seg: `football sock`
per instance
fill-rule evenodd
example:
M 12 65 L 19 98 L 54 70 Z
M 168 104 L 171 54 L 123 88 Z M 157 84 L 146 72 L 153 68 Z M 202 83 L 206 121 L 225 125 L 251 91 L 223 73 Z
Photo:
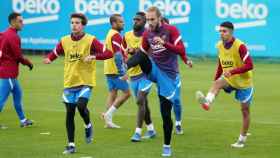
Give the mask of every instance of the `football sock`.
M 212 102 L 213 102 L 215 98 L 215 94 L 210 92 L 209 91 L 206 97 L 206 101 L 207 100 L 209 106 Z
M 150 131 L 154 131 L 154 126 L 151 122 L 151 124 L 147 125 L 147 130 Z
M 181 121 L 176 121 L 175 124 L 177 126 L 181 126 Z
M 247 136 L 243 136 L 241 133 L 238 139 L 238 141 L 243 142 L 245 142 L 247 138 Z
M 117 110 L 117 109 L 113 104 L 108 110 L 105 115 L 109 115 L 107 116 L 112 117 L 113 115 Z
M 88 125 L 85 125 L 85 128 L 89 128 L 93 126 L 92 125 L 90 122 Z
M 27 119 L 25 118 L 19 121 L 22 122 L 20 123 L 24 123 Z
M 69 146 L 75 147 L 75 143 L 73 142 L 69 142 L 68 145 Z
M 137 133 L 141 135 L 142 131 L 142 129 L 140 128 L 136 128 L 135 131 L 135 133 Z
M 163 147 L 171 148 L 169 147 L 171 147 L 170 143 L 169 145 L 164 144 Z

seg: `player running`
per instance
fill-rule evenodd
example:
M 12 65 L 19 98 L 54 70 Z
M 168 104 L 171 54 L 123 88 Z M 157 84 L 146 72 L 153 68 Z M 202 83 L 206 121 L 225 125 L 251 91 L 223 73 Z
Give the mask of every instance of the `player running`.
M 23 26 L 23 17 L 18 13 L 13 12 L 8 16 L 8 20 L 10 25 L 8 29 L 4 32 L 0 34 L 0 112 L 2 111 L 5 104 L 10 93 L 12 93 L 13 97 L 13 101 L 15 109 L 20 120 L 20 127 L 27 127 L 32 125 L 33 123 L 32 121 L 26 118 L 23 110 L 22 99 L 22 90 L 20 86 L 19 82 L 17 78 L 19 74 L 19 62 L 23 65 L 28 66 L 31 71 L 33 69 L 33 65 L 30 60 L 29 60 L 22 55 L 21 47 L 21 43 L 19 35 L 17 33 L 22 30 Z M 4 128 L 6 126 L 1 126 Z
M 240 135 L 236 143 L 232 144 L 231 147 L 241 148 L 243 147 L 247 137 L 247 133 L 249 128 L 250 122 L 250 105 L 252 100 L 253 94 L 252 72 L 253 66 L 253 62 L 245 45 L 242 41 L 238 39 L 233 36 L 234 27 L 231 22 L 223 22 L 220 26 L 219 30 L 221 38 L 217 45 L 218 51 L 218 65 L 214 82 L 206 96 L 200 91 L 197 91 L 196 96 L 203 109 L 208 110 L 210 109 L 211 105 L 221 89 L 224 89 L 225 92 L 228 93 L 235 91 L 235 98 L 240 102 L 243 119 L 243 124 L 241 128 Z
M 185 49 L 184 45 L 181 39 L 179 32 L 176 27 L 167 24 L 161 23 L 161 14 L 158 8 L 154 7 L 150 7 L 147 11 L 147 15 L 146 18 L 149 25 L 149 29 L 144 32 L 143 37 L 141 48 L 142 53 L 136 53 L 127 63 L 128 69 L 138 64 L 139 64 L 143 72 L 147 74 L 149 80 L 155 82 L 157 86 L 160 103 L 161 114 L 163 121 L 164 138 L 164 142 L 162 156 L 171 156 L 171 140 L 173 124 L 171 117 L 171 110 L 175 100 L 179 98 L 178 92 L 178 88 L 180 85 L 177 56 L 178 55 L 185 59 L 187 64 L 192 67 L 191 62 L 187 60 Z
M 113 121 L 113 115 L 117 110 L 120 106 L 124 104 L 130 96 L 130 92 L 128 84 L 126 80 L 121 77 L 125 75 L 126 69 L 124 63 L 126 57 L 125 56 L 122 52 L 121 48 L 122 40 L 120 33 L 123 29 L 124 25 L 123 17 L 119 14 L 113 14 L 110 18 L 110 20 L 111 28 L 107 34 L 105 44 L 107 49 L 108 49 L 113 52 L 114 56 L 114 57 L 111 58 L 104 61 L 104 74 L 106 75 L 107 83 L 109 91 L 109 94 L 107 98 L 107 110 L 106 112 L 102 114 L 105 121 L 105 127 L 110 128 L 120 128 L 120 126 L 116 125 Z M 119 96 L 118 97 L 118 92 L 119 90 L 123 92 L 123 95 Z
M 141 141 L 141 136 L 143 123 L 145 120 L 145 122 L 147 126 L 147 132 L 145 133 L 143 138 L 152 138 L 156 136 L 156 134 L 151 118 L 150 110 L 148 105 L 148 101 L 147 97 L 152 86 L 152 83 L 142 71 L 139 65 L 136 66 L 128 70 L 128 74 L 130 78 L 130 85 L 133 91 L 133 93 L 136 98 L 136 102 L 138 106 L 137 120 L 135 132 L 131 138 L 132 143 L 133 142 L 137 142 Z M 133 19 L 134 23 L 133 26 L 133 30 L 126 32 L 123 41 L 123 48 L 126 54 L 128 54 L 129 58 L 135 54 L 136 52 L 140 51 L 142 36 L 145 30 L 146 19 L 145 14 L 144 12 L 137 12 L 134 18 Z
M 63 102 L 65 103 L 66 111 L 66 125 L 68 140 L 68 144 L 65 149 L 64 154 L 71 154 L 76 152 L 74 140 L 75 126 L 74 119 L 76 108 L 77 107 L 81 117 L 83 118 L 85 125 L 85 139 L 86 143 L 91 143 L 93 138 L 93 125 L 90 120 L 90 114 L 87 106 L 93 87 L 96 86 L 96 77 L 95 73 L 96 69 L 96 64 L 95 60 L 102 60 L 107 59 L 112 57 L 112 52 L 103 48 L 106 48 L 93 36 L 84 32 L 84 28 L 87 24 L 87 20 L 86 16 L 80 13 L 73 13 L 71 16 L 71 28 L 72 32 L 71 35 L 64 36 L 53 51 L 42 61 L 46 64 L 49 64 L 53 61 L 60 55 L 65 54 L 64 63 L 64 81 Z

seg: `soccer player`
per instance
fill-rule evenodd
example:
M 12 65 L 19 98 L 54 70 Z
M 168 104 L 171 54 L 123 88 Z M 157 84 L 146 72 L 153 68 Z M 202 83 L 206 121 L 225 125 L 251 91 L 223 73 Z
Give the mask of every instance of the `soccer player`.
M 149 27 L 149 29 L 144 32 L 143 37 L 142 43 L 140 48 L 142 52 L 135 54 L 127 63 L 128 69 L 138 64 L 140 65 L 142 71 L 147 74 L 149 80 L 155 82 L 157 86 L 160 103 L 161 114 L 163 121 L 164 138 L 164 142 L 162 156 L 171 156 L 171 140 L 173 124 L 171 117 L 171 110 L 175 100 L 179 97 L 178 92 L 178 87 L 180 86 L 180 82 L 179 78 L 177 55 L 180 55 L 186 62 L 189 66 L 192 66 L 190 61 L 187 59 L 184 45 L 181 39 L 179 32 L 176 27 L 166 24 L 161 22 L 161 14 L 158 8 L 154 7 L 150 7 L 147 11 L 146 17 Z
M 66 110 L 66 125 L 68 140 L 68 144 L 65 149 L 64 154 L 71 154 L 76 152 L 74 140 L 75 125 L 74 120 L 75 112 L 77 107 L 81 117 L 83 118 L 85 125 L 85 139 L 86 143 L 91 143 L 93 136 L 93 125 L 90 120 L 90 114 L 88 109 L 87 104 L 91 95 L 92 89 L 96 84 L 96 78 L 95 74 L 96 68 L 95 64 L 96 64 L 95 60 L 102 60 L 107 59 L 112 57 L 112 52 L 108 50 L 93 36 L 84 32 L 84 28 L 87 24 L 87 20 L 86 16 L 80 13 L 73 13 L 71 16 L 71 26 L 72 34 L 62 37 L 60 42 L 58 43 L 56 47 L 43 61 L 45 64 L 49 64 L 53 61 L 60 55 L 65 54 L 64 63 L 64 83 L 63 100 L 65 104 Z
M 173 111 L 175 115 L 175 120 L 176 120 L 175 124 L 176 134 L 180 135 L 183 134 L 182 123 L 182 113 L 181 96 L 181 85 L 177 88 L 179 97 L 175 99 L 173 106 Z M 162 20 L 163 23 L 169 24 L 169 19 L 168 19 L 165 17 L 163 17 Z M 186 61 L 182 55 L 181 58 L 185 64 L 187 64 Z M 181 82 L 180 76 L 178 75 L 180 82 Z M 190 59 L 189 62 L 192 62 Z
M 21 47 L 21 43 L 19 35 L 17 33 L 22 30 L 23 26 L 23 17 L 18 13 L 13 12 L 8 16 L 8 20 L 10 25 L 8 29 L 0 35 L 0 112 L 2 111 L 5 103 L 10 93 L 12 93 L 13 97 L 14 106 L 18 116 L 20 120 L 20 127 L 26 127 L 30 126 L 34 123 L 32 121 L 26 118 L 23 110 L 22 99 L 22 90 L 20 86 L 19 82 L 17 78 L 19 74 L 19 62 L 23 65 L 28 66 L 31 71 L 33 69 L 33 65 L 30 60 L 29 60 L 22 55 Z
M 143 138 L 152 138 L 156 136 L 156 134 L 151 118 L 150 110 L 148 105 L 148 101 L 147 97 L 152 86 L 152 83 L 142 71 L 139 65 L 138 65 L 128 70 L 128 74 L 130 77 L 130 85 L 133 91 L 134 96 L 135 96 L 138 107 L 137 120 L 135 132 L 131 139 L 132 142 L 137 142 L 141 141 L 141 136 L 143 123 L 145 120 L 145 122 L 147 126 L 147 132 L 145 133 Z M 145 14 L 144 12 L 137 12 L 133 19 L 134 24 L 133 25 L 133 30 L 126 32 L 123 41 L 123 48 L 126 54 L 128 54 L 129 58 L 135 54 L 136 52 L 140 51 L 141 42 L 143 33 L 145 30 L 146 19 Z
M 120 126 L 116 125 L 113 121 L 113 115 L 122 104 L 130 97 L 130 92 L 129 87 L 127 81 L 122 77 L 125 76 L 126 70 L 124 63 L 126 57 L 125 56 L 122 52 L 121 46 L 122 42 L 122 38 L 120 34 L 120 33 L 123 29 L 124 25 L 123 17 L 119 14 L 113 14 L 110 18 L 110 20 L 111 28 L 107 34 L 105 44 L 106 42 L 106 48 L 113 52 L 114 56 L 114 57 L 111 58 L 104 61 L 104 74 L 106 75 L 107 83 L 109 91 L 109 94 L 107 98 L 107 110 L 106 112 L 102 114 L 105 121 L 105 127 L 110 128 L 120 128 Z M 119 90 L 123 92 L 123 95 L 119 96 L 118 97 L 118 92 Z
M 240 102 L 243 119 L 243 125 L 241 128 L 240 135 L 236 143 L 230 145 L 233 147 L 240 148 L 244 147 L 250 122 L 250 106 L 252 99 L 253 93 L 252 72 L 253 66 L 253 62 L 245 45 L 242 41 L 238 39 L 233 36 L 234 27 L 231 22 L 224 22 L 220 24 L 219 32 L 222 40 L 217 43 L 218 55 L 218 65 L 216 73 L 215 80 L 211 87 L 206 96 L 202 92 L 198 91 L 196 95 L 199 102 L 202 105 L 203 109 L 208 110 L 221 89 L 223 89 L 227 93 L 235 92 L 235 98 Z

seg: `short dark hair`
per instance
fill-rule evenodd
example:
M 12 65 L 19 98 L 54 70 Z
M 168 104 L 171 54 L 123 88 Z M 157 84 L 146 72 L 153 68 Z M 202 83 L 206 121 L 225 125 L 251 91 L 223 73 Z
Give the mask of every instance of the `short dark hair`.
M 141 12 L 137 12 L 136 15 L 144 17 L 146 16 L 145 12 L 139 11 Z
M 140 12 L 142 11 L 138 12 L 137 12 L 135 16 L 135 17 L 138 16 L 142 18 L 140 19 L 143 19 L 146 23 L 146 16 L 145 12 Z
M 109 20 L 111 25 L 115 22 L 116 22 L 118 17 L 121 17 L 121 14 L 113 14 L 111 15 Z
M 230 21 L 226 21 L 220 24 L 221 27 L 225 27 L 229 29 L 234 30 L 234 26 L 233 23 L 229 22 Z
M 80 13 L 75 13 L 71 14 L 71 20 L 73 18 L 77 18 L 81 19 L 82 26 L 83 24 L 84 26 L 87 25 L 88 20 L 87 19 L 87 18 L 84 14 Z
M 169 19 L 165 17 L 162 17 L 162 22 L 163 22 L 167 24 L 169 24 Z
M 9 24 L 11 24 L 11 21 L 15 19 L 19 16 L 21 16 L 21 14 L 16 12 L 13 12 L 9 14 L 8 19 Z

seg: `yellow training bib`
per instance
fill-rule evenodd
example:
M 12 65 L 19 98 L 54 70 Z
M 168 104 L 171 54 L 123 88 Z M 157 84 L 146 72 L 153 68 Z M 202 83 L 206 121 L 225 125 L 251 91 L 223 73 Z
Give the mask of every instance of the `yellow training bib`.
M 95 86 L 96 84 L 96 72 L 95 67 L 96 63 L 95 60 L 91 62 L 84 62 L 84 58 L 90 54 L 92 42 L 95 38 L 94 36 L 87 34 L 86 34 L 80 40 L 76 41 L 72 40 L 70 35 L 66 36 L 61 39 L 62 46 L 65 54 L 64 65 L 64 88 L 69 88 L 78 86 L 82 85 Z
M 104 60 L 104 74 L 118 74 L 118 70 L 115 62 L 115 58 L 113 56 L 112 58 Z M 115 34 L 119 34 L 118 33 L 116 30 L 110 29 L 108 33 L 107 34 L 106 38 L 105 43 L 106 48 L 114 53 L 113 51 L 112 44 L 112 38 Z
M 127 48 L 140 48 L 142 39 L 142 37 L 138 37 L 134 35 L 133 31 L 130 31 L 125 33 L 125 38 L 127 46 Z M 128 75 L 131 77 L 136 76 L 142 74 L 142 71 L 139 65 L 138 65 L 134 67 L 133 67 L 128 70 Z M 131 54 L 129 54 L 128 56 L 130 59 L 131 55 Z
M 224 46 L 222 42 L 223 41 L 219 41 L 217 45 L 218 50 L 218 54 L 221 66 L 222 66 L 223 72 L 232 70 L 233 69 L 240 67 L 242 67 L 244 64 L 240 56 L 239 51 L 239 47 L 244 43 L 238 39 L 236 39 L 231 47 L 232 48 L 226 49 Z M 249 71 L 244 73 L 234 75 L 228 78 L 225 77 L 225 79 L 231 86 L 235 88 L 240 89 L 248 88 L 252 86 L 252 73 L 253 72 Z

